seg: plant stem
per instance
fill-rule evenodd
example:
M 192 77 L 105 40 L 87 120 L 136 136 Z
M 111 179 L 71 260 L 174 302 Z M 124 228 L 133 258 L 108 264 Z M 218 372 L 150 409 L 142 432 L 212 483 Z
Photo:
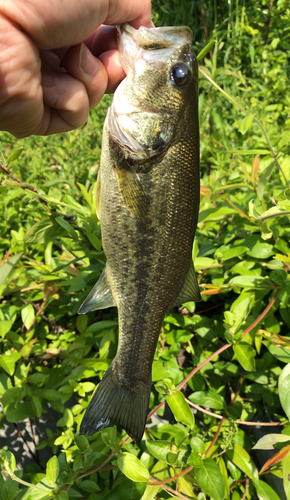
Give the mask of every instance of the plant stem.
M 259 218 L 261 222 L 265 221 L 265 220 L 277 217 L 286 215 L 290 215 L 290 211 L 288 210 L 289 211 L 279 212 L 278 212 L 270 214 L 263 216 L 263 215 Z

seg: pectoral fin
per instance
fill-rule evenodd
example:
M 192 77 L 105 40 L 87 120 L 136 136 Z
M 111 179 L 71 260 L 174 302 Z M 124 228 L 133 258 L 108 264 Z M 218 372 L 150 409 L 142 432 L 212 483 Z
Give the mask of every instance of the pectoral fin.
M 116 305 L 112 296 L 109 283 L 107 277 L 106 266 L 100 277 L 98 281 L 93 288 L 79 309 L 78 314 L 84 314 L 91 311 L 108 308 L 108 307 L 112 307 Z
M 192 301 L 197 302 L 202 300 L 200 294 L 199 288 L 195 272 L 193 262 L 191 262 L 189 271 L 183 286 L 176 299 L 174 305 L 179 305 L 183 303 Z
M 122 198 L 123 202 L 130 212 L 134 217 L 148 222 L 152 221 L 152 212 L 149 201 L 146 195 L 139 179 L 137 175 L 130 167 L 125 161 L 121 167 L 115 168 L 115 173 Z

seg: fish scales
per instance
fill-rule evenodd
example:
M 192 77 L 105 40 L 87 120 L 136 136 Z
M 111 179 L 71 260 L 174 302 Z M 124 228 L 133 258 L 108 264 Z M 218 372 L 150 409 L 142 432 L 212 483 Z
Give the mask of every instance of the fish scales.
M 119 342 L 116 356 L 99 385 L 89 405 L 81 425 L 81 433 L 90 435 L 108 426 L 121 425 L 136 442 L 141 440 L 145 428 L 151 385 L 151 368 L 158 338 L 165 313 L 176 303 L 200 299 L 192 262 L 192 247 L 199 209 L 199 136 L 197 98 L 197 63 L 191 48 L 191 31 L 187 28 L 141 28 L 137 31 L 126 24 L 121 30 L 121 58 L 128 75 L 116 92 L 104 126 L 99 182 L 99 215 L 101 223 L 103 247 L 107 258 L 105 271 L 80 309 L 80 313 L 114 305 L 118 306 L 119 326 Z M 146 36 L 153 44 L 154 49 L 146 50 Z

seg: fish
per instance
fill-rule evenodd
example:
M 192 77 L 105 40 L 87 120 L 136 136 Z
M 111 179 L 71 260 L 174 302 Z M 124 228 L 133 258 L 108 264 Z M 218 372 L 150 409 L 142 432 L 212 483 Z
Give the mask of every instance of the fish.
M 114 306 L 118 307 L 119 337 L 117 353 L 98 386 L 87 408 L 80 427 L 80 434 L 91 435 L 107 427 L 118 425 L 137 443 L 142 439 L 149 409 L 152 364 L 161 327 L 166 312 L 176 305 L 201 299 L 192 259 L 192 248 L 198 219 L 200 190 L 199 169 L 198 72 L 196 57 L 192 49 L 192 31 L 187 27 L 134 28 L 126 24 L 118 27 L 120 57 L 126 76 L 116 90 L 104 124 L 100 167 L 97 182 L 97 213 L 101 223 L 102 243 L 107 260 L 105 268 L 96 284 L 80 308 L 79 314 Z

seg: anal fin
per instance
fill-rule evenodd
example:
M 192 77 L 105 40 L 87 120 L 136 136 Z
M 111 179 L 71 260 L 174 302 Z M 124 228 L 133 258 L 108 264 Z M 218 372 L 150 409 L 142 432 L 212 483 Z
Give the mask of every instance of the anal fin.
M 183 303 L 192 301 L 197 302 L 202 300 L 201 297 L 197 280 L 194 268 L 193 262 L 191 260 L 189 271 L 182 288 L 177 297 L 173 305 L 179 305 Z
M 84 314 L 91 311 L 108 308 L 116 305 L 113 298 L 107 276 L 107 268 L 106 266 L 97 282 L 79 309 L 78 314 Z

